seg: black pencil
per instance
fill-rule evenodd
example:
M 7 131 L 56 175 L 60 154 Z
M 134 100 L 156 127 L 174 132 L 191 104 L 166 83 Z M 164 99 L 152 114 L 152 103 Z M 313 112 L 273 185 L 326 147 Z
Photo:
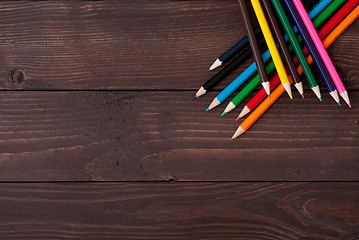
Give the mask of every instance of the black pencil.
M 229 60 L 230 58 L 241 50 L 249 45 L 248 37 L 246 36 L 239 41 L 225 52 L 215 60 L 207 72 L 211 71 L 220 66 L 225 62 Z M 306 7 L 306 8 L 310 9 L 315 5 L 317 4 L 316 1 L 310 0 L 308 0 L 303 1 L 303 2 Z M 255 28 L 255 33 L 258 38 L 258 40 L 263 37 L 260 27 Z
M 237 57 L 230 63 L 219 72 L 215 75 L 199 88 L 199 89 L 194 96 L 193 99 L 195 99 L 203 95 L 220 81 L 245 61 L 252 55 L 252 52 L 250 48 L 247 48 L 242 54 Z M 261 38 L 258 43 L 261 46 L 265 44 L 265 42 L 264 38 Z
M 268 95 L 270 95 L 270 88 L 268 75 L 267 75 L 264 64 L 258 44 L 254 31 L 249 15 L 245 0 L 239 0 L 239 3 L 241 11 L 246 28 L 251 49 L 255 60 L 262 85 Z
M 304 98 L 303 92 L 303 88 L 302 83 L 291 56 L 283 36 L 281 32 L 280 28 L 276 19 L 273 11 L 268 0 L 262 0 L 263 7 L 264 11 L 267 16 L 268 21 L 271 27 L 281 50 L 283 54 L 285 60 L 288 66 L 294 82 L 294 85 L 302 97 Z

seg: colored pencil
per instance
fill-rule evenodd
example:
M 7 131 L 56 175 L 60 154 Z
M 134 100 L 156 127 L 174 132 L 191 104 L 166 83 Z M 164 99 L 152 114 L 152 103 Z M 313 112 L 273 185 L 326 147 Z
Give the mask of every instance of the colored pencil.
M 224 53 L 216 59 L 207 71 L 207 72 L 211 71 L 216 68 L 222 65 L 222 63 L 226 61 L 236 53 L 245 48 L 248 46 L 249 42 L 248 36 L 245 36 L 239 41 Z M 254 32 L 258 37 L 258 39 L 263 38 L 262 32 L 260 28 L 261 27 L 257 27 Z
M 347 91 L 340 77 L 331 60 L 329 55 L 324 47 L 320 38 L 303 5 L 301 1 L 302 0 L 294 0 L 292 1 L 298 12 L 304 24 L 312 39 L 314 44 L 318 51 L 336 87 L 340 96 L 343 98 L 350 108 L 351 108 L 351 106 Z
M 250 112 L 258 106 L 263 100 L 267 96 L 263 96 L 263 93 L 262 88 L 244 107 L 236 119 L 236 121 L 237 121 L 244 116 Z M 280 80 L 278 74 L 276 74 L 270 81 L 270 86 L 272 92 L 277 86 L 280 82 Z
M 349 0 L 344 6 L 340 8 L 338 12 L 331 18 L 329 19 L 325 25 L 325 27 L 321 28 L 318 32 L 319 37 L 322 39 L 330 33 L 330 31 L 342 21 L 346 15 L 347 15 L 358 5 L 359 1 L 359 0 Z M 308 50 L 305 46 L 303 49 L 303 53 L 306 55 L 307 55 L 309 51 Z M 342 0 L 338 0 L 338 2 L 340 1 L 344 1 Z M 326 20 L 325 18 L 324 22 Z M 315 21 L 312 22 L 315 23 Z M 334 1 L 333 4 L 335 3 Z
M 340 104 L 339 97 L 337 91 L 331 78 L 314 44 L 301 19 L 295 8 L 295 7 L 291 0 L 283 0 L 289 12 L 291 17 L 295 23 L 303 39 L 306 46 L 309 50 L 310 54 L 313 58 L 316 66 L 319 71 L 320 74 L 327 89 L 328 89 L 329 93 L 340 106 Z
M 309 15 L 311 19 L 313 19 L 313 15 L 317 16 L 318 15 L 326 9 L 327 9 L 328 5 L 332 3 L 334 1 L 332 0 L 322 0 L 318 2 L 308 14 Z M 298 33 L 298 29 L 295 25 L 293 28 L 294 33 L 296 34 Z M 285 40 L 288 41 L 288 36 L 284 36 Z
M 346 0 L 334 0 L 328 7 L 324 9 L 320 15 L 313 20 L 313 24 L 314 26 L 318 26 L 322 24 L 323 22 L 327 20 L 328 19 L 323 16 L 328 15 L 330 15 L 338 9 Z M 303 40 L 301 36 L 300 35 L 297 39 L 297 40 L 300 44 Z M 289 44 L 288 49 L 291 51 L 293 47 L 294 46 L 290 45 Z
M 239 0 L 239 3 L 242 15 L 246 28 L 253 56 L 254 57 L 257 68 L 263 88 L 264 88 L 268 95 L 270 95 L 269 83 L 269 79 L 265 69 L 264 63 L 262 58 L 254 31 L 248 11 L 245 0 Z
M 223 90 L 215 97 L 209 106 L 206 110 L 207 111 L 208 111 L 219 105 L 221 103 L 241 85 L 254 74 L 257 70 L 256 63 L 254 62 L 244 71 L 235 79 Z M 261 55 L 264 62 L 266 62 L 270 59 L 271 55 L 269 51 L 267 51 Z
M 221 103 L 231 94 L 243 83 L 255 73 L 257 69 L 255 63 L 253 62 L 247 69 L 234 80 L 233 80 L 231 84 L 226 87 L 222 92 L 215 97 L 207 109 L 207 111 L 217 106 Z M 238 97 L 233 103 L 233 105 L 229 104 L 228 108 L 228 112 L 238 106 L 240 102 L 236 103 L 237 100 L 242 99 L 243 101 L 242 97 Z M 268 49 L 267 51 L 262 54 L 262 58 L 265 64 L 270 58 L 270 53 Z M 330 2 L 333 0 L 323 0 L 323 1 L 316 5 L 316 9 L 321 8 L 319 9 L 324 9 L 320 6 L 327 6 L 326 2 Z M 317 17 L 318 11 L 314 11 L 314 7 L 310 12 L 310 16 L 314 18 L 320 17 L 323 14 L 321 13 Z M 267 73 L 270 74 L 275 70 L 274 66 L 273 64 L 273 68 L 266 68 Z M 260 82 L 259 75 L 258 77 L 256 77 L 251 81 L 258 80 L 258 84 L 259 86 Z M 327 11 L 325 17 L 327 18 L 330 16 Z M 226 113 L 222 113 L 221 117 L 222 116 Z M 336 0 L 334 1 L 338 1 L 340 0 Z M 243 96 L 243 94 L 240 95 Z
M 319 99 L 321 102 L 321 96 L 319 87 L 311 70 L 306 60 L 305 55 L 302 50 L 293 31 L 288 19 L 281 4 L 279 0 L 272 0 L 273 5 L 282 24 L 291 44 L 293 47 L 293 49 L 298 58 L 300 63 L 303 67 L 304 73 L 308 81 L 309 85 L 313 91 Z M 325 16 L 328 18 L 329 14 Z M 320 13 L 320 15 L 318 17 L 322 15 Z
M 247 48 L 242 54 L 236 57 L 233 61 L 207 81 L 206 83 L 202 85 L 196 93 L 193 98 L 197 98 L 203 95 L 220 81 L 224 78 L 241 64 L 248 58 L 250 57 L 252 53 L 250 48 Z M 258 43 L 261 45 L 265 44 L 264 43 L 264 39 L 260 39 Z
M 283 63 L 280 56 L 270 29 L 259 0 L 251 0 L 252 5 L 256 16 L 263 33 L 266 42 L 272 57 L 274 63 L 282 84 L 286 90 L 287 93 L 292 100 L 292 94 L 288 77 L 285 70 Z
M 234 134 L 231 139 L 232 140 L 236 138 L 245 132 L 274 102 L 278 99 L 280 95 L 284 93 L 285 90 L 281 84 L 271 93 L 271 98 L 267 98 L 242 122 Z M 359 5 L 323 40 L 323 44 L 326 48 L 330 46 L 347 27 L 358 18 L 359 14 Z M 313 59 L 309 55 L 307 59 L 308 63 L 312 63 Z M 298 73 L 302 73 L 302 68 L 298 66 Z
M 263 7 L 264 11 L 267 16 L 268 21 L 271 27 L 275 37 L 278 43 L 286 63 L 289 68 L 292 78 L 294 81 L 294 85 L 302 97 L 303 99 L 304 97 L 303 86 L 294 64 L 291 56 L 287 47 L 286 43 L 282 34 L 274 13 L 270 5 L 270 4 L 269 0 L 262 0 Z
M 259 78 L 258 74 L 253 80 L 236 95 L 227 106 L 221 116 L 229 112 L 237 107 L 249 94 L 251 92 L 260 84 Z M 335 10 L 335 8 L 329 7 L 333 4 L 335 4 L 335 2 L 341 1 L 343 0 L 335 0 L 327 7 L 331 9 L 331 11 L 326 11 L 327 8 L 321 12 L 318 16 L 315 16 L 313 23 L 315 23 L 316 28 L 317 27 L 323 22 L 322 20 L 324 19 L 324 21 L 329 18 L 331 15 Z M 315 93 L 321 102 L 321 97 L 319 87 L 320 86 L 312 88 L 312 89 Z M 274 64 L 272 67 L 268 67 L 273 64 L 273 61 L 267 65 L 266 69 L 268 74 L 270 74 L 274 69 Z M 304 60 L 303 58 L 303 63 L 305 63 L 308 65 L 308 69 L 311 71 L 304 55 L 303 54 Z M 315 6 L 317 7 L 322 6 L 323 2 L 322 2 Z M 327 29 L 326 25 L 321 29 Z M 330 28 L 329 31 L 330 31 L 334 28 Z M 317 19 L 320 19 L 321 21 L 317 21 Z M 291 50 L 290 46 L 289 45 L 289 50 Z M 314 11 L 310 11 L 310 15 L 312 12 Z M 300 50 L 301 50 L 300 46 L 298 46 Z M 315 80 L 314 77 L 313 75 L 313 79 Z
M 323 26 L 319 32 L 320 39 L 324 39 L 326 35 L 330 33 L 335 27 L 335 26 L 341 22 L 344 18 L 357 4 L 357 0 L 350 0 Z M 237 120 L 244 116 L 254 109 L 266 96 L 263 92 L 259 91 L 245 106 L 237 118 Z M 293 62 L 297 65 L 299 62 L 297 57 L 294 57 Z M 308 51 L 306 47 L 304 47 L 303 50 L 304 54 L 307 55 Z M 302 67 L 298 66 L 299 70 L 297 71 L 303 71 Z M 277 76 L 276 76 L 269 82 L 271 83 Z M 307 62 L 307 60 L 304 61 Z
M 207 71 L 208 72 L 220 66 L 243 48 L 247 47 L 249 44 L 248 37 L 246 36 L 239 41 L 219 57 L 216 59 L 212 65 Z M 313 7 L 313 2 L 312 0 L 308 0 L 304 2 L 305 6 L 309 8 L 313 8 L 309 13 L 310 17 L 312 18 L 314 14 L 314 16 L 318 15 L 332 0 L 322 0 Z M 255 32 L 258 37 L 259 38 L 263 38 L 260 27 L 259 27 L 257 28 L 256 28 Z
M 231 100 L 227 106 L 224 111 L 221 115 L 222 116 L 226 114 L 234 109 L 251 93 L 260 83 L 259 75 L 256 75 L 237 95 Z M 266 67 L 267 74 L 271 74 L 274 70 L 275 68 L 274 63 L 272 60 Z M 270 85 L 271 87 L 271 81 L 269 81 Z M 279 78 L 278 76 L 278 81 L 280 82 Z M 274 89 L 270 87 L 270 90 Z M 261 91 L 263 89 L 262 87 Z

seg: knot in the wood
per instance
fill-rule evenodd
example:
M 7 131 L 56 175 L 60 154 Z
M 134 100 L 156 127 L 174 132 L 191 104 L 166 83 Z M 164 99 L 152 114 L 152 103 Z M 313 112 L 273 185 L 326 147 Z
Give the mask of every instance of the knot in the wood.
M 21 70 L 17 69 L 13 69 L 9 71 L 10 80 L 14 83 L 17 84 L 21 83 L 24 79 L 24 72 Z

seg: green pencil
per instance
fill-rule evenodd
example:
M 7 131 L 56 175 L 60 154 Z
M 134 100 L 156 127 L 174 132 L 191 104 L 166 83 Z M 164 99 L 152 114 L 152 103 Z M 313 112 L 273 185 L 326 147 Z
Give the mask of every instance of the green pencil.
M 221 116 L 222 116 L 236 108 L 254 89 L 258 86 L 261 82 L 259 75 L 257 74 L 238 94 L 233 98 L 227 106 Z M 265 68 L 267 75 L 269 75 L 274 71 L 275 67 L 274 63 L 272 60 Z
M 298 58 L 300 64 L 301 64 L 305 75 L 311 88 L 319 99 L 321 102 L 321 97 L 319 87 L 311 70 L 305 58 L 299 59 L 300 52 L 304 56 L 303 52 L 299 45 L 298 41 L 302 40 L 299 35 L 298 40 L 297 39 L 291 27 L 289 28 L 293 34 L 291 41 L 289 35 L 287 31 L 288 37 L 291 43 L 294 39 L 296 39 L 299 47 L 297 50 L 293 49 L 293 45 L 291 44 L 288 47 L 290 51 L 294 50 Z M 229 103 L 224 111 L 221 116 L 222 116 L 229 112 L 238 106 L 249 94 L 252 91 L 258 86 L 260 82 L 258 83 L 259 77 L 258 75 L 253 78 L 251 82 L 247 84 L 247 86 L 242 89 Z M 334 0 L 331 4 L 320 13 L 313 21 L 313 23 L 316 28 L 329 18 L 329 16 L 346 0 Z M 287 25 L 291 26 L 290 25 L 289 21 L 284 12 L 283 8 L 280 3 L 279 6 L 284 14 L 283 15 L 287 21 Z M 279 0 L 272 1 L 273 5 L 274 5 L 278 15 L 279 15 L 275 3 L 279 3 Z M 269 66 L 274 63 L 272 61 L 267 65 L 266 70 L 268 74 Z M 281 21 L 281 23 L 283 18 L 279 17 Z M 282 23 L 284 27 L 286 26 Z M 307 67 L 304 66 L 307 65 Z
M 334 0 L 331 4 L 326 7 L 313 21 L 313 25 L 316 27 L 320 26 L 321 24 L 327 20 L 328 16 L 329 16 L 335 12 L 346 0 Z M 298 42 L 301 43 L 303 40 L 300 35 L 298 38 Z M 289 50 L 292 51 L 293 47 L 291 43 L 288 47 Z M 275 3 L 273 2 L 278 2 L 280 5 L 279 1 L 275 1 L 272 0 L 273 5 L 275 5 Z M 278 10 L 277 13 L 279 16 Z M 281 5 L 278 7 L 282 7 Z M 283 21 L 282 24 L 284 25 Z M 285 15 L 284 15 L 285 17 L 287 16 Z M 289 25 L 289 20 L 288 23 Z M 284 11 L 283 12 L 284 14 Z
M 294 33 L 287 17 L 281 4 L 279 0 L 272 0 L 273 5 L 283 26 L 291 44 L 293 46 L 295 54 L 297 55 L 299 62 L 303 69 L 305 75 L 308 81 L 309 85 L 320 101 L 322 101 L 319 87 L 312 72 L 304 54 Z M 323 19 L 323 17 L 319 17 L 323 14 L 321 14 L 315 19 L 319 18 Z M 317 20 L 316 27 L 320 24 Z M 328 17 L 330 14 L 325 15 Z M 326 12 L 324 10 L 322 13 Z

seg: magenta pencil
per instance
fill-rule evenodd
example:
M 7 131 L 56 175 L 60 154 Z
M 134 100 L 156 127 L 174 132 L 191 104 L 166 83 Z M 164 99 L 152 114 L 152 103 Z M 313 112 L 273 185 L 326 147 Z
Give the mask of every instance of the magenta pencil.
M 308 32 L 314 43 L 314 44 L 318 51 L 331 77 L 340 95 L 345 101 L 348 105 L 350 107 L 351 107 L 349 99 L 348 94 L 343 83 L 330 58 L 329 55 L 323 45 L 318 34 L 315 29 L 313 24 L 310 19 L 301 1 L 302 0 L 292 0 Z

